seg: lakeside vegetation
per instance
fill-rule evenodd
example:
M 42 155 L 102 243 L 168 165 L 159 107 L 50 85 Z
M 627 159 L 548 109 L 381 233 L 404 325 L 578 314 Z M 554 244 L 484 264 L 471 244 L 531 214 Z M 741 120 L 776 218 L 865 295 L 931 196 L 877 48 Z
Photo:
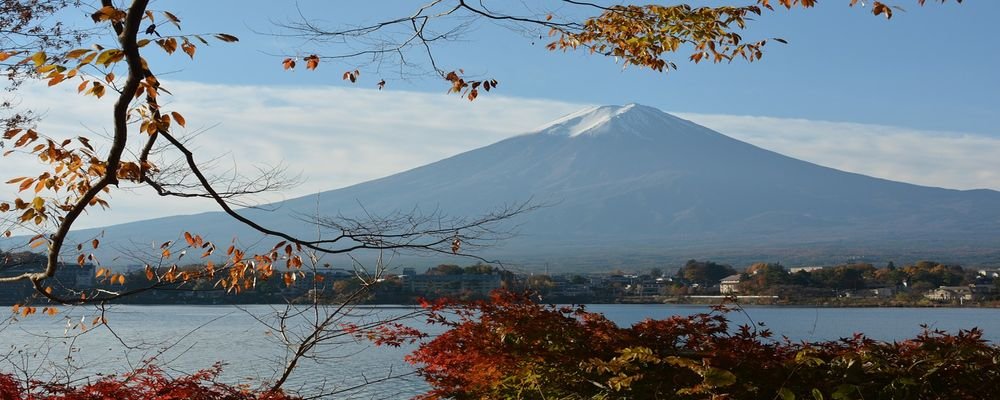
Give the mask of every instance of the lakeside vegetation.
M 597 399 L 623 398 L 642 399 L 666 398 L 683 399 L 971 399 L 994 398 L 995 383 L 1000 379 L 1000 347 L 983 342 L 977 329 L 952 334 L 928 330 L 912 339 L 891 343 L 875 341 L 860 334 L 834 342 L 798 343 L 776 337 L 764 326 L 732 326 L 725 316 L 731 309 L 720 305 L 709 313 L 644 321 L 622 328 L 600 315 L 582 308 L 538 304 L 530 296 L 497 291 L 488 301 L 431 306 L 431 320 L 449 328 L 408 357 L 433 388 L 424 398 L 542 398 Z
M 1000 269 L 968 268 L 957 265 L 926 261 L 900 266 L 890 262 L 880 268 L 866 262 L 825 266 L 787 268 L 778 263 L 753 263 L 740 272 L 730 265 L 707 261 L 690 260 L 676 270 L 666 267 L 633 272 L 619 270 L 590 274 L 534 274 L 515 273 L 492 265 L 479 263 L 465 266 L 441 264 L 418 273 L 415 268 L 397 268 L 386 274 L 358 301 L 371 304 L 419 304 L 422 298 L 470 300 L 487 298 L 492 290 L 534 291 L 547 303 L 580 304 L 619 303 L 663 303 L 718 304 L 730 296 L 745 304 L 840 306 L 967 306 L 1000 307 Z M 182 281 L 165 284 L 156 280 L 163 272 L 156 270 L 152 280 L 145 269 L 103 273 L 89 265 L 63 269 L 53 280 L 55 292 L 69 294 L 70 288 L 91 287 L 118 292 L 137 292 L 120 301 L 131 304 L 259 304 L 310 303 L 338 304 L 364 284 L 352 271 L 328 268 L 300 271 L 293 285 L 280 278 L 258 280 L 239 296 L 226 296 L 227 290 L 210 280 Z M 44 256 L 33 253 L 0 253 L 0 269 L 15 270 L 44 262 Z M 0 295 L 0 304 L 30 304 L 32 287 L 9 285 Z M 176 268 L 175 274 L 201 270 L 202 264 Z

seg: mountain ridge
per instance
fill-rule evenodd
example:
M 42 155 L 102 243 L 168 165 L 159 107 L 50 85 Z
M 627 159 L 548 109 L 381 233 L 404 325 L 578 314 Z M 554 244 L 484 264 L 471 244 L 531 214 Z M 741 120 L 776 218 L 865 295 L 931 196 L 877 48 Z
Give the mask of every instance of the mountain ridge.
M 475 216 L 504 204 L 516 204 L 529 199 L 546 206 L 516 221 L 523 235 L 485 253 L 491 256 L 516 260 L 524 254 L 537 254 L 536 259 L 558 260 L 563 256 L 579 256 L 582 245 L 598 259 L 627 259 L 639 244 L 651 248 L 648 258 L 708 246 L 756 257 L 777 256 L 782 248 L 833 245 L 830 258 L 856 247 L 889 254 L 906 247 L 906 243 L 929 243 L 957 249 L 993 249 L 1000 231 L 1000 192 L 980 189 L 966 191 L 914 185 L 842 171 L 802 161 L 731 138 L 710 129 L 647 106 L 630 104 L 622 106 L 599 106 L 568 115 L 540 129 L 389 176 L 322 193 L 275 203 L 276 213 L 250 209 L 240 211 L 267 226 L 301 235 L 308 232 L 298 217 L 318 208 L 326 215 L 443 210 L 448 215 Z M 197 231 L 207 237 L 237 237 L 255 240 L 256 234 L 222 214 L 212 212 L 129 223 L 105 228 L 104 243 L 122 243 L 126 239 L 149 243 L 171 240 L 184 231 Z M 98 229 L 77 231 L 73 236 L 82 238 L 97 233 Z

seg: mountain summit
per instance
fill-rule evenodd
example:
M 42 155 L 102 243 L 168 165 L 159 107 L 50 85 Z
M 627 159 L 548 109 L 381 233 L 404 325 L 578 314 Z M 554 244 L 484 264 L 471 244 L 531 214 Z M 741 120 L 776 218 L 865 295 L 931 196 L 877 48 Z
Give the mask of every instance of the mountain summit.
M 1000 228 L 1000 193 L 986 190 L 964 191 L 919 186 L 849 173 L 794 159 L 745 143 L 651 107 L 631 105 L 596 107 L 568 115 L 533 133 L 520 135 L 392 176 L 277 204 L 277 212 L 245 210 L 247 215 L 269 226 L 309 237 L 315 229 L 301 223 L 297 213 L 335 215 L 384 214 L 412 209 L 439 210 L 450 215 L 475 216 L 501 205 L 530 200 L 546 206 L 516 220 L 521 235 L 488 253 L 509 260 L 531 260 L 602 268 L 610 265 L 663 264 L 696 256 L 736 261 L 777 260 L 788 262 L 841 261 L 854 255 L 932 257 L 948 261 L 959 255 L 995 248 Z M 220 212 L 131 223 L 107 228 L 103 243 L 163 242 L 186 230 L 217 238 L 256 236 Z
M 651 131 L 683 132 L 687 126 L 694 124 L 654 108 L 633 103 L 623 106 L 599 106 L 586 109 L 573 113 L 554 121 L 540 131 L 549 134 L 570 136 L 610 134 L 638 134 Z

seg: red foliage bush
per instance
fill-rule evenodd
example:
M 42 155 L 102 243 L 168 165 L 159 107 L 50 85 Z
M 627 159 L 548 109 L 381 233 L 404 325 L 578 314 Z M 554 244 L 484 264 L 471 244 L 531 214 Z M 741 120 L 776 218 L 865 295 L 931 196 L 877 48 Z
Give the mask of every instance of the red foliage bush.
M 174 378 L 166 376 L 163 371 L 156 367 L 147 367 L 128 374 L 107 376 L 88 384 L 77 386 L 71 386 L 37 381 L 23 382 L 8 374 L 0 374 L 0 400 L 166 400 L 293 400 L 298 398 L 279 392 L 259 392 L 244 388 L 219 383 L 215 380 L 221 372 L 221 365 L 217 364 L 212 368 L 200 371 L 190 375 Z
M 497 291 L 490 300 L 456 304 L 430 311 L 432 323 L 445 325 L 451 329 L 420 346 L 408 359 L 433 388 L 420 398 L 502 398 L 757 399 L 999 399 L 995 389 L 1000 385 L 1000 348 L 983 341 L 979 330 L 962 331 L 954 335 L 938 331 L 926 331 L 915 338 L 897 343 L 879 342 L 860 336 L 822 343 L 798 343 L 774 338 L 763 326 L 730 328 L 723 306 L 709 313 L 644 321 L 627 328 L 619 327 L 600 314 L 587 312 L 583 307 L 563 307 L 535 304 L 529 296 Z

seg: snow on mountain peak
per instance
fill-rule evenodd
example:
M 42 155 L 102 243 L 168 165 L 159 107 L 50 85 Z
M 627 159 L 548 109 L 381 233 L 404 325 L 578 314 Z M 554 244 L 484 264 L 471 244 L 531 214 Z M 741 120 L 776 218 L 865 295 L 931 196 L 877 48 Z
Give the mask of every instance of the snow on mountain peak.
M 542 128 L 537 132 L 572 137 L 596 135 L 606 132 L 618 131 L 614 129 L 608 129 L 613 122 L 623 122 L 635 127 L 663 128 L 668 125 L 691 124 L 690 122 L 673 116 L 655 108 L 632 103 L 621 106 L 614 105 L 590 107 L 555 120 Z M 641 135 L 648 129 L 640 129 L 640 132 L 632 132 Z

